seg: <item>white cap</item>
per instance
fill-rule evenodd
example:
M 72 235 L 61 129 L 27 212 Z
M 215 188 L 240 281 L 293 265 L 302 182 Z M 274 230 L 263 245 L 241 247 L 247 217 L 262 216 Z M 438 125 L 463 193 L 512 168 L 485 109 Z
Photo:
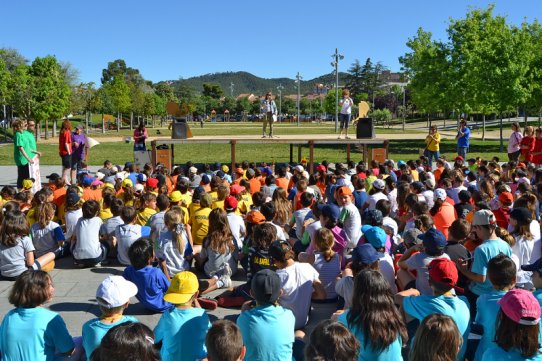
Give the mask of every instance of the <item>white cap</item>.
M 294 169 L 301 173 L 304 171 L 304 167 L 301 165 L 296 165 Z
M 308 180 L 309 179 L 309 175 L 307 171 L 303 171 L 302 174 L 303 177 Z
M 137 286 L 133 283 L 120 276 L 108 276 L 98 287 L 96 294 L 96 298 L 99 305 L 108 308 L 113 308 L 122 306 L 128 302 L 129 302 L 130 298 L 136 295 L 138 291 Z
M 431 178 L 427 178 L 425 181 L 425 184 L 427 187 L 434 188 L 436 184 L 435 179 Z
M 438 188 L 434 190 L 434 192 L 433 197 L 435 201 L 439 199 L 443 201 L 445 201 L 447 197 L 446 191 L 445 190 L 441 188 Z
M 96 177 L 98 180 L 102 180 L 105 176 L 105 174 L 101 172 L 96 172 Z
M 197 168 L 192 166 L 192 167 L 189 168 L 189 173 L 193 173 L 196 174 L 197 172 Z
M 384 190 L 385 186 L 385 182 L 381 179 L 377 179 L 373 182 L 372 187 L 378 190 Z
M 116 174 L 115 176 L 117 179 L 124 180 L 127 174 L 125 173 L 127 172 L 122 171 L 117 173 Z
M 473 226 L 484 225 L 491 225 L 496 224 L 496 219 L 492 211 L 483 209 L 476 212 L 475 212 L 473 217 L 472 224 Z
M 140 192 L 144 191 L 144 185 L 139 183 L 134 186 L 134 191 L 136 192 Z

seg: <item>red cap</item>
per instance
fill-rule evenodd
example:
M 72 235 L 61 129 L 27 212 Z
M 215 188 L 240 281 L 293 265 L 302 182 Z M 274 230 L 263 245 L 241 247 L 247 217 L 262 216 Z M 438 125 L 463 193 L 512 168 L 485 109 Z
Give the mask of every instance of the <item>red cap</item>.
M 464 158 L 461 156 L 457 156 L 455 159 L 455 161 L 464 161 Z
M 262 224 L 266 222 L 266 220 L 262 213 L 258 211 L 253 211 L 249 213 L 248 213 L 246 218 L 247 222 L 254 224 Z
M 525 163 L 521 162 L 519 164 L 518 162 L 517 168 L 522 168 L 526 169 L 526 167 Z
M 448 259 L 442 258 L 437 258 L 432 261 L 428 266 L 429 272 L 429 276 L 433 281 L 442 285 L 449 286 L 450 288 L 454 288 L 458 280 L 458 272 L 456 266 L 454 262 Z
M 540 304 L 531 292 L 521 289 L 514 289 L 507 292 L 498 302 L 504 314 L 510 318 L 513 321 L 519 324 L 526 325 L 536 325 L 540 322 L 541 312 Z
M 243 168 L 236 168 L 235 173 L 238 174 L 242 174 L 240 175 L 244 174 L 244 172 Z
M 245 190 L 245 187 L 241 186 L 238 184 L 233 184 L 230 189 L 230 194 L 234 196 L 240 193 Z
M 503 192 L 501 193 L 500 193 L 498 198 L 500 202 L 504 204 L 505 205 L 511 205 L 513 202 L 514 201 L 512 193 L 508 192 Z
M 149 178 L 146 183 L 147 187 L 152 188 L 156 188 L 158 185 L 158 179 L 154 178 Z
M 322 165 L 320 165 L 316 168 L 317 172 L 326 172 L 326 168 L 325 166 L 321 164 Z
M 227 210 L 233 210 L 238 207 L 238 202 L 236 198 L 230 195 L 224 201 L 224 208 Z
M 337 194 L 340 196 L 345 196 L 352 195 L 352 193 L 351 189 L 347 186 L 343 186 L 338 189 Z

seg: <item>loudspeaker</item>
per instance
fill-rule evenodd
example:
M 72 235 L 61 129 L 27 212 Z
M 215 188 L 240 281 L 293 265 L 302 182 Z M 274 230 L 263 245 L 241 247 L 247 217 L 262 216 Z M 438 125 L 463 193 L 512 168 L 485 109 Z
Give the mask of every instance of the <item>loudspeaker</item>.
M 356 138 L 358 139 L 371 138 L 375 138 L 374 127 L 372 118 L 360 118 L 357 123 L 356 134 Z
M 187 123 L 185 122 L 174 122 L 172 128 L 172 139 L 187 139 Z

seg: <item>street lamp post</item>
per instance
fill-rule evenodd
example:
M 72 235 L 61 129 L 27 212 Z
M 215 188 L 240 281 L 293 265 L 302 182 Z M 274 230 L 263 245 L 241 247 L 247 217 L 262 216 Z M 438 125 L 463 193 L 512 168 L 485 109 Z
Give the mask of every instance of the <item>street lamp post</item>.
M 403 93 L 403 116 L 402 129 L 403 133 L 405 131 L 406 115 L 405 98 L 406 90 L 405 86 L 402 87 Z
M 281 85 L 283 84 L 279 84 L 279 86 L 277 86 L 277 89 L 279 93 L 279 120 L 281 123 L 282 117 L 281 105 L 282 101 L 282 91 L 284 88 L 285 87 Z
M 232 81 L 229 88 L 230 88 L 230 93 L 231 97 L 233 97 L 234 85 L 234 84 Z
M 331 56 L 335 59 L 334 60 L 331 64 L 335 69 L 336 81 L 336 98 L 335 119 L 335 133 L 337 133 L 338 129 L 338 117 L 339 93 L 338 95 L 339 87 L 339 72 L 338 70 L 339 60 L 343 60 L 344 56 L 338 52 L 338 48 L 336 48 L 335 52 L 336 53 Z
M 298 72 L 296 76 L 296 81 L 298 93 L 297 96 L 297 125 L 300 126 L 300 82 L 302 78 Z

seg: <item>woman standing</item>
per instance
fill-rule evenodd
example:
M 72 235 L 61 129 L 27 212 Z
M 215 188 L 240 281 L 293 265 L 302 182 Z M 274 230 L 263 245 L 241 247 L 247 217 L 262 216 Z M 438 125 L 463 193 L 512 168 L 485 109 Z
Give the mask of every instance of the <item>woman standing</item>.
M 350 93 L 348 89 L 343 89 L 342 94 L 343 97 L 339 103 L 341 108 L 339 116 L 340 122 L 340 131 L 338 139 L 340 139 L 342 134 L 344 128 L 345 134 L 345 139 L 350 139 L 348 136 L 348 128 L 350 121 L 352 109 L 353 101 L 350 97 Z
M 540 127 L 536 129 L 535 134 L 535 145 L 532 154 L 532 161 L 535 165 L 540 166 L 542 165 L 542 127 L 541 129 Z
M 437 125 L 431 125 L 430 132 L 427 136 L 425 140 L 426 146 L 426 150 L 424 155 L 429 159 L 429 165 L 432 170 L 433 164 L 433 159 L 436 161 L 440 156 L 440 151 L 439 153 L 440 148 L 441 136 L 438 132 Z
M 72 164 L 72 127 L 70 122 L 68 119 L 64 119 L 60 132 L 59 141 L 59 154 L 61 158 L 63 171 L 62 172 L 62 177 L 67 185 L 71 184 L 70 179 Z
M 27 138 L 24 133 L 26 129 L 26 121 L 18 119 L 12 122 L 12 126 L 14 134 L 14 159 L 17 166 L 17 187 L 21 190 L 23 180 L 30 178 L 29 171 L 29 164 L 33 164 L 33 161 L 31 157 L 30 145 Z
M 525 133 L 523 137 L 520 142 L 520 149 L 521 155 L 520 160 L 530 162 L 532 161 L 532 152 L 534 148 L 535 144 L 535 140 L 533 136 L 534 134 L 534 128 L 531 126 L 527 126 L 525 129 Z
M 148 135 L 144 122 L 141 122 L 138 127 L 134 132 L 133 139 L 134 137 L 134 151 L 145 151 L 146 149 L 145 141 L 148 137 Z
M 518 122 L 514 122 L 512 125 L 512 133 L 510 136 L 507 150 L 508 156 L 509 161 L 517 161 L 521 152 L 520 145 L 523 135 L 521 134 L 521 130 Z

